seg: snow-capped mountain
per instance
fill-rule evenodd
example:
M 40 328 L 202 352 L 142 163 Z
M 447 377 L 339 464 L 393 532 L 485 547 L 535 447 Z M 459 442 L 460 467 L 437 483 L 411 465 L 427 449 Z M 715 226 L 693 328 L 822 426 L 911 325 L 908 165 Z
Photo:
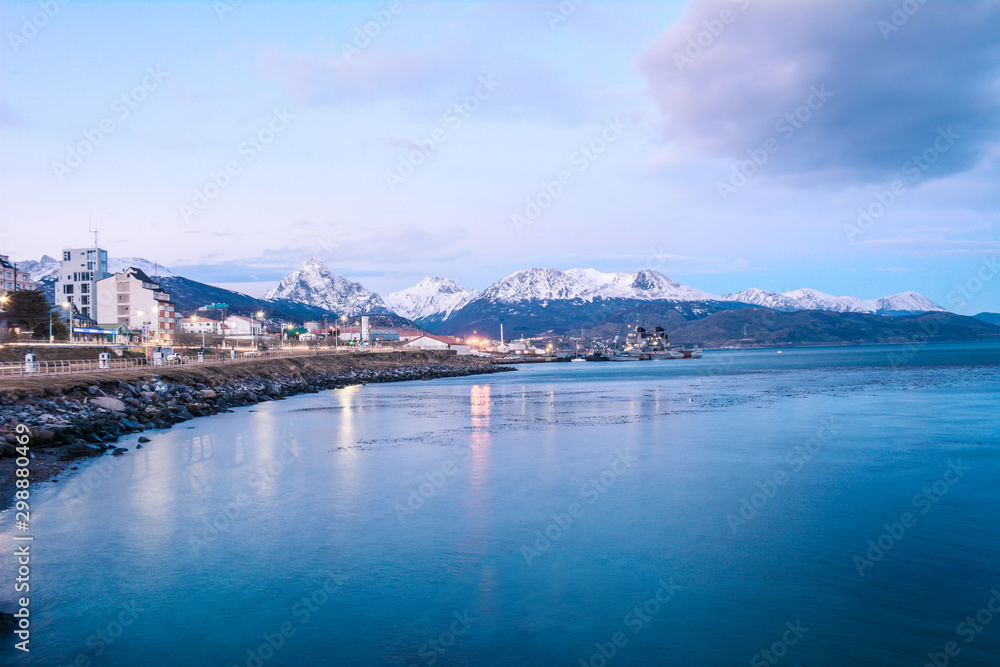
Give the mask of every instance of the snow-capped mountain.
M 488 287 L 476 300 L 497 303 L 512 303 L 522 301 L 537 301 L 587 299 L 591 290 L 584 283 L 560 270 L 548 268 L 532 268 L 509 274 Z
M 175 276 L 176 274 L 162 264 L 157 263 L 143 258 L 133 257 L 127 257 L 117 258 L 109 257 L 108 262 L 108 269 L 109 273 L 114 274 L 131 267 L 138 268 L 151 277 Z
M 18 268 L 28 272 L 31 276 L 33 281 L 38 283 L 48 278 L 55 278 L 61 266 L 61 261 L 45 254 L 40 261 L 34 260 L 30 260 L 17 263 Z
M 849 312 L 902 315 L 945 310 L 925 297 L 915 292 L 906 292 L 878 299 L 866 300 L 849 296 L 834 296 L 813 289 L 803 288 L 780 294 L 752 288 L 738 293 L 723 295 L 723 299 L 762 306 L 783 311 L 816 310 L 839 312 Z
M 162 264 L 158 264 L 144 258 L 130 257 L 115 258 L 111 256 L 108 260 L 108 271 L 113 274 L 130 267 L 139 268 L 150 276 L 174 276 L 175 274 Z M 18 263 L 18 267 L 30 273 L 34 282 L 41 282 L 48 278 L 55 279 L 61 267 L 61 261 L 45 254 L 40 261 L 30 260 Z
M 779 293 L 770 292 L 755 287 L 736 293 L 725 294 L 721 296 L 724 300 L 745 303 L 788 312 L 802 309 L 798 303 L 792 298 Z
M 392 311 L 401 316 L 416 321 L 438 321 L 443 320 L 478 296 L 478 291 L 465 289 L 451 279 L 435 276 L 423 278 L 418 284 L 406 289 L 393 292 L 386 296 L 385 303 Z
M 282 279 L 277 287 L 264 293 L 264 299 L 284 299 L 314 306 L 350 316 L 362 314 L 388 314 L 389 310 L 379 295 L 366 289 L 360 284 L 349 280 L 331 271 L 317 257 L 312 257 L 297 270 Z
M 480 295 L 479 299 L 499 303 L 512 303 L 522 301 L 579 300 L 592 301 L 596 298 L 614 298 L 648 300 L 688 301 L 718 301 L 719 297 L 678 283 L 654 270 L 641 270 L 636 273 L 607 273 L 592 269 L 571 269 L 566 272 L 549 268 L 536 268 L 516 272 L 505 277 L 490 286 Z
M 912 291 L 908 291 L 894 295 L 873 300 L 876 307 L 875 313 L 918 313 L 930 311 L 947 311 L 920 294 Z

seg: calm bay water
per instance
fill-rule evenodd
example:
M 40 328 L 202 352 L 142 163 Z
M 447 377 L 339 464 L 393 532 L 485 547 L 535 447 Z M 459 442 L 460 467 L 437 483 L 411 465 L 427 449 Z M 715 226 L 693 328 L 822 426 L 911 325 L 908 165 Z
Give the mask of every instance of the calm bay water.
M 98 460 L 33 496 L 32 639 L 30 657 L 4 647 L 0 661 L 36 665 L 594 665 L 923 665 L 954 641 L 952 665 L 1000 665 L 1000 614 L 979 611 L 1000 603 L 1000 457 L 1000 344 L 708 352 L 702 360 L 615 364 L 546 364 L 500 375 L 346 388 L 243 409 L 151 434 L 152 442 L 122 458 Z M 3 514 L 0 562 L 8 575 L 14 568 L 11 515 Z M 11 609 L 14 591 L 3 590 L 0 597 Z

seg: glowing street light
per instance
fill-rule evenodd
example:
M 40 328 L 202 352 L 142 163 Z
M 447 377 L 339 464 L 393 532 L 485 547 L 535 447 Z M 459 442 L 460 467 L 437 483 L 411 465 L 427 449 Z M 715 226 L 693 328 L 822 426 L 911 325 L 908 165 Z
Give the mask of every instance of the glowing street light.
M 50 310 L 49 335 L 49 340 L 50 344 L 54 342 L 53 327 L 52 316 L 54 311 Z M 70 308 L 71 304 L 67 301 L 62 302 L 62 308 L 66 309 Z M 72 322 L 70 322 L 70 331 L 72 331 Z

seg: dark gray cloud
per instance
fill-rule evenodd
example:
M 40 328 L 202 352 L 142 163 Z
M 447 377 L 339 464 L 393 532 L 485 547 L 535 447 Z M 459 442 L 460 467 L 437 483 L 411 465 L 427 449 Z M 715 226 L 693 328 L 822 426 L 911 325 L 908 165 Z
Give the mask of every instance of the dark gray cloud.
M 668 140 L 711 154 L 746 158 L 746 150 L 758 149 L 772 136 L 779 144 L 768 171 L 838 179 L 879 181 L 901 172 L 908 160 L 935 144 L 939 129 L 951 127 L 958 137 L 925 174 L 929 179 L 969 169 L 998 138 L 1000 107 L 1000 2 L 941 2 L 862 0 L 808 2 L 793 0 L 769 2 L 694 0 L 685 16 L 638 58 L 637 64 L 663 113 Z M 808 101 L 813 86 L 831 91 L 831 99 L 800 116 L 812 116 L 799 127 L 778 122 Z

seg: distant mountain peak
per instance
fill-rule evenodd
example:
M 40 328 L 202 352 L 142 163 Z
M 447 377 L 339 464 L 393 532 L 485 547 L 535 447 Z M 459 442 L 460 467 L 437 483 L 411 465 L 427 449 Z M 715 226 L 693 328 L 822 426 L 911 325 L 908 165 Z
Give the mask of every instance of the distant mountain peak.
M 332 271 L 317 257 L 312 256 L 295 271 L 281 279 L 277 287 L 267 291 L 263 298 L 268 300 L 283 299 L 297 302 L 352 316 L 363 314 L 385 314 L 389 312 L 381 297 L 377 294 L 365 288 L 359 283 L 351 281 Z
M 780 294 L 755 288 L 751 288 L 738 293 L 723 295 L 723 299 L 761 306 L 787 312 L 809 310 L 867 313 L 893 315 L 904 315 L 946 310 L 916 292 L 907 292 L 871 300 L 863 300 L 857 297 L 847 296 L 835 296 L 810 288 L 801 288 Z
M 478 291 L 465 289 L 453 280 L 439 276 L 426 276 L 414 286 L 388 294 L 385 300 L 389 308 L 398 315 L 416 321 L 431 322 L 443 320 L 478 296 Z
M 609 273 L 587 268 L 577 268 L 564 271 L 551 268 L 537 268 L 516 272 L 504 277 L 485 290 L 480 298 L 505 303 L 532 300 L 564 300 L 579 299 L 590 301 L 596 298 L 618 298 L 644 300 L 697 301 L 711 301 L 720 299 L 711 294 L 681 284 L 654 270 L 644 269 L 633 274 L 620 272 Z

